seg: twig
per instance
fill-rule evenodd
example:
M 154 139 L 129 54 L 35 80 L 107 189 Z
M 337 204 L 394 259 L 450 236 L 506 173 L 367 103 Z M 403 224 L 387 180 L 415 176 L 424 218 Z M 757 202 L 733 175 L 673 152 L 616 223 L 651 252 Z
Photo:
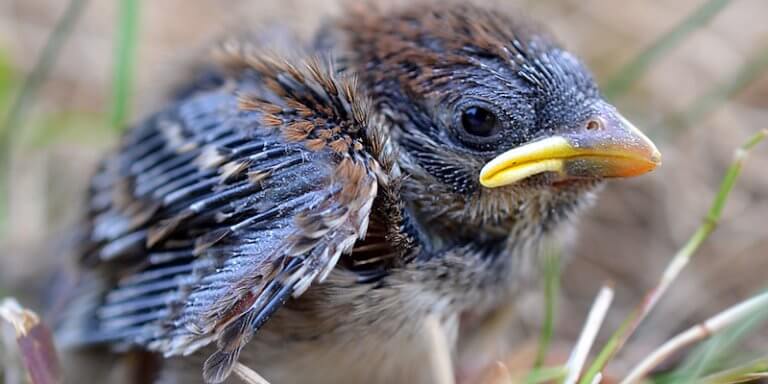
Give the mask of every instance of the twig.
M 0 302 L 0 320 L 4 320 L 13 326 L 22 361 L 33 384 L 55 384 L 61 382 L 58 361 L 50 332 L 45 325 L 40 322 L 39 318 L 35 313 L 20 306 L 15 299 L 5 299 Z
M 614 292 L 612 288 L 608 286 L 603 286 L 597 296 L 590 311 L 577 343 L 570 356 L 566 366 L 568 373 L 563 384 L 575 384 L 579 377 L 590 350 L 599 331 L 614 296 Z
M 735 151 L 734 158 L 723 179 L 717 194 L 704 221 L 688 241 L 676 254 L 667 267 L 656 287 L 647 293 L 640 306 L 634 310 L 611 337 L 580 382 L 582 384 L 589 384 L 594 376 L 603 369 L 610 359 L 619 351 L 641 323 L 645 319 L 681 272 L 701 245 L 715 229 L 719 220 L 728 197 L 736 182 L 748 154 L 753 148 L 768 136 L 768 130 L 762 130 L 751 137 L 739 148 Z
M 661 36 L 617 72 L 606 84 L 604 91 L 607 98 L 613 99 L 622 95 L 630 88 L 632 84 L 644 74 L 652 65 L 682 42 L 692 33 L 712 20 L 731 1 L 727 0 L 710 0 L 704 3 L 674 28 Z
M 426 337 L 428 341 L 430 369 L 432 373 L 433 382 L 437 384 L 454 384 L 455 380 L 449 346 L 442 326 L 436 316 L 430 315 L 425 320 Z
M 743 320 L 756 311 L 768 305 L 768 293 L 763 293 L 728 309 L 713 317 L 689 329 L 673 338 L 654 351 L 635 367 L 620 384 L 626 384 L 637 383 L 656 367 L 672 354 L 692 344 L 707 338 L 738 322 Z

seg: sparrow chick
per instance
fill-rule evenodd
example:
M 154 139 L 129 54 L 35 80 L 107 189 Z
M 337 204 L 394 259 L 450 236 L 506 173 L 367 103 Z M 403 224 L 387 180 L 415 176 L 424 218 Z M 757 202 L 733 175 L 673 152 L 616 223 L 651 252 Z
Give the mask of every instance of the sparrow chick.
M 60 343 L 70 346 L 110 345 L 115 351 L 142 350 L 164 356 L 157 382 L 224 382 L 239 360 L 275 383 L 354 383 L 429 382 L 422 326 L 428 315 L 440 318 L 452 344 L 456 342 L 460 314 L 489 312 L 509 301 L 536 273 L 540 245 L 569 227 L 605 178 L 634 176 L 650 171 L 661 162 L 654 145 L 602 98 L 591 76 L 582 63 L 539 27 L 492 10 L 468 5 L 419 5 L 393 11 L 356 10 L 318 37 L 318 51 L 330 50 L 336 61 L 332 66 L 321 59 L 287 60 L 265 55 L 246 41 L 228 45 L 212 82 L 190 86 L 183 96 L 127 133 L 119 149 L 107 159 L 91 184 L 87 230 L 80 254 L 80 287 L 58 332 Z

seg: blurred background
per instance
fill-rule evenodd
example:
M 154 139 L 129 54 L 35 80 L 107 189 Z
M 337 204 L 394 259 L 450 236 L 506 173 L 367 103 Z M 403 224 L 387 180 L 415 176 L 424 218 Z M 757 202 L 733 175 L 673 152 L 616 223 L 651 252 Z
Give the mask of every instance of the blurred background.
M 610 280 L 618 295 L 605 329 L 613 330 L 660 276 L 669 259 L 701 223 L 736 148 L 751 135 L 768 126 L 768 3 L 764 0 L 534 0 L 522 1 L 485 1 L 494 7 L 519 9 L 544 23 L 591 67 L 608 97 L 638 126 L 657 142 L 664 156 L 664 166 L 653 174 L 607 186 L 597 206 L 583 219 L 576 247 L 567 250 L 572 259 L 565 269 L 556 332 L 557 345 L 572 345 L 599 286 Z M 52 268 L 69 261 L 62 245 L 77 218 L 88 179 L 101 155 L 115 145 L 123 126 L 161 107 L 168 84 L 185 72 L 189 62 L 204 57 L 208 45 L 230 32 L 280 23 L 307 37 L 322 21 L 341 13 L 345 4 L 334 0 L 176 0 L 130 1 L 0 0 L 0 157 L 2 164 L 0 219 L 0 297 L 13 294 L 33 306 L 38 297 L 36 289 L 45 284 Z M 768 265 L 768 145 L 752 152 L 717 229 L 620 359 L 630 362 L 684 328 L 766 288 Z M 523 338 L 535 341 L 541 317 L 541 295 L 533 294 L 520 301 L 519 320 L 515 324 Z M 765 326 L 738 348 L 768 352 Z M 18 97 L 29 73 L 43 74 L 27 81 L 25 96 Z

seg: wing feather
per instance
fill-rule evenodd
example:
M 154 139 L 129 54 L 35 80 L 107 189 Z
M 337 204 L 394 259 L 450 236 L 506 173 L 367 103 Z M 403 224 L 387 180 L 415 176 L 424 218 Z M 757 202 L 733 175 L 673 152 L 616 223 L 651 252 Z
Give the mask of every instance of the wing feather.
M 299 296 L 315 282 L 325 279 L 344 253 L 350 253 L 356 241 L 365 235 L 378 185 L 388 180 L 379 162 L 380 146 L 370 132 L 365 103 L 349 79 L 338 79 L 332 70 L 315 62 L 294 65 L 236 50 L 230 62 L 250 69 L 234 77 L 236 85 L 201 91 L 189 96 L 127 133 L 117 154 L 106 160 L 91 184 L 89 234 L 82 251 L 83 266 L 108 283 L 85 328 L 68 335 L 71 343 L 109 342 L 115 344 L 137 344 L 170 355 L 188 354 L 214 341 L 218 349 L 204 364 L 205 381 L 219 383 L 228 376 L 241 351 L 259 327 L 289 298 Z

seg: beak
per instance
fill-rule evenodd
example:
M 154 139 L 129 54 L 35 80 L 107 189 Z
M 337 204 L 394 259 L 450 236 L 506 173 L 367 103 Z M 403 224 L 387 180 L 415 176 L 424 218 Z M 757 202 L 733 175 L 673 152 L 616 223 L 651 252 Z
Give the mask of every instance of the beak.
M 611 113 L 609 118 L 592 118 L 578 131 L 550 137 L 509 150 L 490 161 L 481 169 L 480 182 L 484 187 L 491 188 L 509 185 L 538 174 L 549 172 L 557 174 L 563 179 L 586 178 L 611 178 L 636 176 L 649 172 L 661 164 L 661 154 L 653 143 L 631 123 L 616 113 Z

